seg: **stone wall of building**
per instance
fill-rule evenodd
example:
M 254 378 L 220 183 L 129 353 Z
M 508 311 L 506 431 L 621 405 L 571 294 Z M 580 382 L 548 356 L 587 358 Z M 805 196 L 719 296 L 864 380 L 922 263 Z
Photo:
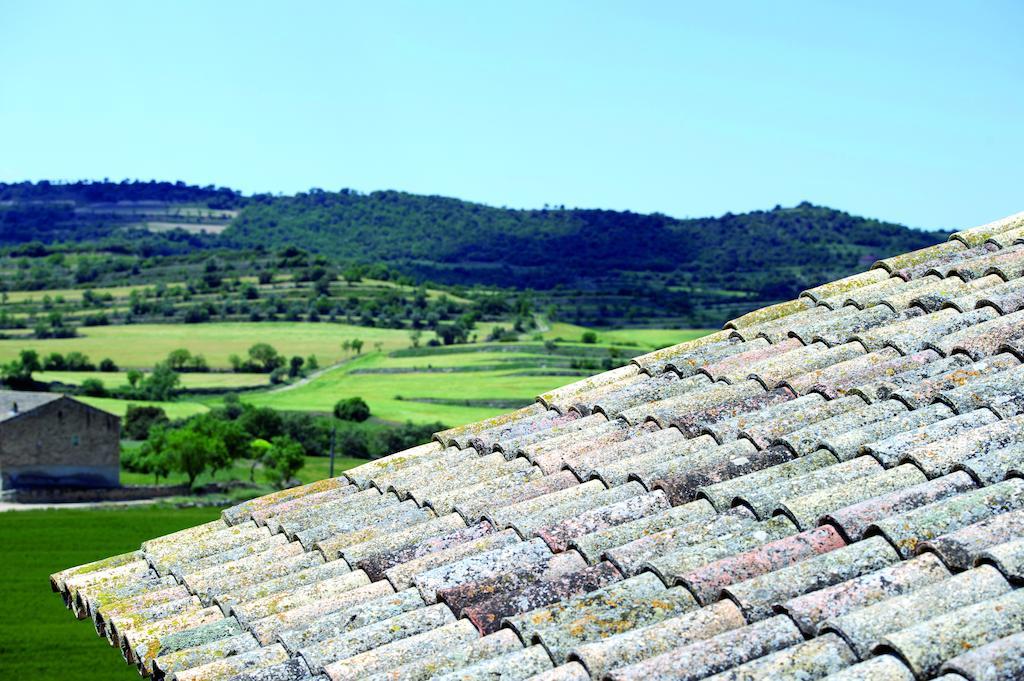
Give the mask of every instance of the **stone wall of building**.
M 120 420 L 115 416 L 68 398 L 62 398 L 0 423 L 0 488 L 31 486 L 53 486 L 110 487 L 119 485 L 119 460 Z

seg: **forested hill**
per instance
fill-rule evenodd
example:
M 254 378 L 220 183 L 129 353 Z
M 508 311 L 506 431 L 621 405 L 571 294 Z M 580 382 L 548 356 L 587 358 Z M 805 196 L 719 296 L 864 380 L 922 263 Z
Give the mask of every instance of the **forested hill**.
M 295 246 L 324 255 L 337 264 L 383 265 L 421 281 L 455 285 L 536 289 L 561 308 L 573 308 L 573 320 L 583 323 L 647 323 L 656 318 L 675 324 L 714 325 L 743 311 L 793 296 L 805 288 L 859 271 L 877 259 L 944 241 L 947 232 L 926 232 L 805 203 L 792 207 L 696 219 L 678 219 L 664 215 L 589 209 L 523 210 L 493 207 L 451 198 L 384 191 L 365 194 L 349 190 L 329 192 L 314 189 L 294 196 L 245 195 L 227 188 L 189 186 L 182 182 L 0 183 L 0 248 L 33 242 L 86 244 L 95 249 L 150 256 L 210 249 L 263 249 Z
M 663 273 L 668 285 L 693 285 L 749 291 L 782 288 L 790 290 L 842 276 L 885 256 L 920 248 L 946 238 L 944 233 L 924 232 L 805 203 L 795 207 L 710 218 L 681 220 L 658 214 L 579 209 L 518 210 L 492 207 L 450 198 L 383 191 L 365 195 L 352 192 L 331 193 L 315 191 L 291 197 L 253 196 L 222 236 L 242 245 L 300 244 L 341 259 L 384 261 L 437 282 L 502 284 L 541 289 L 644 272 Z

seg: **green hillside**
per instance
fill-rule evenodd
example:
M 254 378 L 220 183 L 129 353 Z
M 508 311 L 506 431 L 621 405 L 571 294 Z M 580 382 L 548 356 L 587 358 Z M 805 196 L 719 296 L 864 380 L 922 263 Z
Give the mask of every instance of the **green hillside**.
M 355 264 L 386 269 L 414 282 L 463 287 L 538 291 L 537 309 L 556 308 L 559 320 L 586 325 L 708 327 L 756 307 L 791 297 L 802 289 L 861 270 L 876 259 L 943 241 L 945 232 L 926 232 L 805 203 L 793 207 L 708 218 L 678 219 L 666 215 L 559 207 L 531 210 L 500 208 L 445 197 L 381 191 L 371 193 L 311 191 L 291 196 L 255 195 L 247 198 L 229 189 L 160 182 L 126 182 L 0 184 L 0 245 L 23 255 L 51 255 L 55 246 L 149 259 L 132 265 L 134 282 L 145 281 L 150 272 L 166 281 L 168 265 L 158 258 L 213 253 L 263 252 L 300 245 L 340 269 Z

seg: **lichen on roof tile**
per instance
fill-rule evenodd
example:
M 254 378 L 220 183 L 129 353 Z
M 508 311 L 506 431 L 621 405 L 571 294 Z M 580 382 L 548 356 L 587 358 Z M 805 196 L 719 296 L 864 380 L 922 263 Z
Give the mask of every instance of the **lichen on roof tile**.
M 795 625 L 786 616 L 777 616 L 743 627 L 718 634 L 707 639 L 681 645 L 664 653 L 612 671 L 607 678 L 613 681 L 639 681 L 652 678 L 694 681 L 799 643 L 803 639 Z
M 431 651 L 429 656 L 391 667 L 386 671 L 374 672 L 372 667 L 365 665 L 357 669 L 351 663 L 345 671 L 352 675 L 359 674 L 368 681 L 422 681 L 437 675 L 467 667 L 479 661 L 501 656 L 522 649 L 523 645 L 516 635 L 510 630 L 502 630 L 490 635 Z
M 632 362 L 642 370 L 653 375 L 661 373 L 670 365 L 679 370 L 686 366 L 688 356 L 700 354 L 700 350 L 713 345 L 717 346 L 721 343 L 731 344 L 728 340 L 730 332 L 722 330 L 694 340 L 687 341 L 634 358 Z
M 478 640 L 479 636 L 473 626 L 467 620 L 459 620 L 427 631 L 423 633 L 399 639 L 378 647 L 328 664 L 325 670 L 326 675 L 333 680 L 349 679 L 397 668 L 403 665 L 417 660 L 430 659 L 439 652 Z
M 709 449 L 702 455 L 695 455 L 670 462 L 666 468 L 641 478 L 649 487 L 664 491 L 673 505 L 693 501 L 701 487 L 737 477 L 759 470 L 780 464 L 795 458 L 795 453 L 784 447 L 774 447 L 758 450 L 748 440 L 738 440 L 731 444 Z M 653 486 L 647 481 L 654 479 Z
M 301 656 L 313 671 L 320 671 L 330 663 L 348 658 L 398 640 L 436 629 L 447 624 L 455 622 L 455 618 L 448 607 L 442 603 L 405 612 L 384 620 L 338 634 L 329 638 L 309 643 L 298 651 Z
M 967 245 L 962 242 L 953 240 L 894 256 L 877 261 L 872 267 L 880 268 L 892 274 L 911 268 L 930 267 L 932 263 L 938 262 L 966 250 Z
M 917 675 L 922 676 L 936 674 L 943 663 L 955 657 L 966 649 L 976 648 L 1005 636 L 1024 630 L 1024 590 L 1015 590 L 993 598 L 964 607 L 887 635 L 880 643 L 886 649 L 897 651 L 900 656 Z
M 939 671 L 959 674 L 968 679 L 975 681 L 993 680 L 994 681 L 1019 679 L 1024 677 L 1024 632 L 1017 632 L 990 642 L 982 646 L 970 649 L 946 661 Z
M 915 681 L 914 674 L 906 665 L 893 655 L 882 654 L 870 658 L 824 677 L 822 681 Z
M 513 506 L 565 490 L 579 486 L 579 482 L 569 471 L 561 471 L 552 473 L 524 484 L 517 488 L 511 488 L 502 492 L 496 492 L 490 499 L 486 498 L 460 502 L 456 504 L 455 509 L 468 523 L 474 523 L 485 517 L 491 512 L 509 506 Z
M 864 453 L 873 457 L 886 467 L 895 466 L 909 453 L 929 444 L 941 441 L 956 439 L 973 430 L 995 423 L 1000 419 L 989 409 L 975 409 L 896 434 L 890 437 L 865 444 L 862 449 Z
M 886 280 L 891 276 L 883 269 L 873 269 L 806 290 L 801 294 L 817 302 L 821 300 L 848 293 L 862 287 Z
M 835 618 L 850 612 L 912 591 L 948 578 L 950 573 L 938 558 L 931 554 L 925 554 L 906 561 L 897 561 L 890 565 L 790 599 L 775 605 L 777 611 L 789 615 L 808 639 L 817 634 L 819 627 L 825 620 Z M 858 546 L 859 542 L 850 546 Z
M 749 510 L 735 509 L 725 513 L 682 523 L 645 535 L 616 547 L 606 550 L 604 556 L 625 574 L 636 575 L 650 561 L 656 563 L 658 570 L 671 570 L 672 566 L 686 564 L 702 564 L 772 539 L 796 532 L 792 522 L 787 519 L 771 520 L 761 524 L 756 522 Z
M 767 655 L 709 677 L 707 681 L 757 681 L 774 678 L 815 679 L 845 669 L 856 661 L 856 657 L 847 644 L 834 634 L 826 634 L 816 638 Z
M 828 443 L 833 437 L 878 423 L 898 416 L 907 412 L 907 405 L 895 400 L 885 400 L 873 403 L 853 403 L 853 407 L 845 411 L 814 422 L 776 437 L 773 443 L 788 446 L 803 457 L 820 449 L 828 449 Z
M 890 469 L 877 472 L 861 478 L 840 483 L 811 492 L 802 494 L 798 493 L 781 501 L 777 510 L 794 520 L 799 528 L 805 529 L 818 525 L 827 514 L 858 502 L 882 496 L 897 491 L 912 488 L 926 481 L 927 477 L 914 465 L 906 464 Z
M 931 618 L 1011 592 L 1011 587 L 998 571 L 991 567 L 983 566 L 953 576 L 949 578 L 873 604 L 825 621 L 820 630 L 838 633 L 848 642 L 862 660 L 888 635 L 920 623 L 923 614 Z
M 551 659 L 541 646 L 531 646 L 499 656 L 475 663 L 467 667 L 434 677 L 438 681 L 487 681 L 497 678 L 519 681 L 553 668 Z
M 976 485 L 969 475 L 962 472 L 957 472 L 910 487 L 898 490 L 853 504 L 826 514 L 823 520 L 839 529 L 845 537 L 852 541 L 859 541 L 874 522 L 975 489 Z
M 743 552 L 721 558 L 685 572 L 667 575 L 675 583 L 685 586 L 701 604 L 707 604 L 720 597 L 724 588 L 736 583 L 759 576 L 808 558 L 841 548 L 847 544 L 833 528 L 824 526 L 771 541 Z
M 919 552 L 930 551 L 938 555 L 946 565 L 955 570 L 969 569 L 986 549 L 1002 544 L 1024 535 L 1024 510 L 1019 509 L 990 517 L 957 530 L 924 542 L 919 548 Z
M 808 298 L 800 298 L 757 309 L 730 321 L 725 324 L 725 329 L 742 329 L 753 325 L 775 320 L 806 310 L 814 304 Z
M 752 622 L 769 617 L 775 612 L 775 607 L 792 598 L 871 573 L 899 562 L 899 556 L 884 539 L 876 537 L 813 556 L 773 571 L 725 587 L 722 594 L 738 604 L 748 622 Z
M 959 231 L 953 234 L 949 239 L 961 241 L 970 246 L 976 245 L 994 236 L 1019 227 L 1024 219 L 1024 213 L 1019 213 L 979 226 Z
M 312 618 L 303 618 L 271 616 L 255 622 L 252 629 L 262 641 L 277 639 L 291 654 L 317 642 L 339 636 L 355 629 L 391 618 L 406 612 L 420 609 L 426 606 L 416 589 L 408 589 L 395 593 L 386 582 L 375 582 L 352 592 L 349 600 L 337 602 L 333 609 Z
M 967 460 L 957 464 L 956 469 L 965 471 L 982 485 L 989 485 L 1000 481 L 1007 477 L 1014 471 L 1024 471 L 1024 442 L 1018 441 L 1002 447 L 992 448 L 987 448 L 983 453 L 971 455 Z
M 764 519 L 772 515 L 784 500 L 822 490 L 830 493 L 832 488 L 843 483 L 866 478 L 884 469 L 874 458 L 861 456 L 845 462 L 807 472 L 797 477 L 784 477 L 766 486 L 751 488 L 736 497 L 736 502 L 751 509 L 757 517 Z
M 876 522 L 869 531 L 882 534 L 896 547 L 904 558 L 913 554 L 921 543 L 995 515 L 1024 507 L 1024 479 L 1010 479 L 997 484 L 944 499 Z
M 700 609 L 653 624 L 637 628 L 597 641 L 584 643 L 573 648 L 569 659 L 580 660 L 592 678 L 601 678 L 610 671 L 650 658 L 678 647 L 709 638 L 723 632 L 737 629 L 747 624 L 737 606 L 730 601 L 723 600 Z
M 964 413 L 982 408 L 990 410 L 1002 418 L 1010 418 L 1024 412 L 1024 385 L 1021 380 L 1024 376 L 1024 366 L 1017 365 L 1005 371 L 983 377 L 960 387 L 941 391 L 935 399 L 950 406 L 959 413 Z M 1012 357 L 1017 362 L 1017 357 L 1011 356 L 1006 352 L 989 360 Z

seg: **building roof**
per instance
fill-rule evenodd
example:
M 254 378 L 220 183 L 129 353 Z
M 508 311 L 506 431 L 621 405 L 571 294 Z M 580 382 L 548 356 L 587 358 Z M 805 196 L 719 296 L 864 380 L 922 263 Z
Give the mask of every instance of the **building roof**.
M 881 261 L 866 272 L 808 290 L 796 300 L 748 313 L 710 336 L 638 357 L 630 364 L 545 394 L 532 407 L 437 434 L 435 441 L 355 468 L 343 476 L 276 493 L 229 508 L 217 521 L 145 542 L 140 550 L 52 575 L 52 583 L 72 608 L 144 671 L 178 679 L 597 679 L 967 679 L 1024 678 L 1024 309 L 1024 214 L 954 234 L 947 243 Z
M 54 401 L 61 399 L 65 395 L 58 393 L 0 390 L 0 422 L 5 421 Z

